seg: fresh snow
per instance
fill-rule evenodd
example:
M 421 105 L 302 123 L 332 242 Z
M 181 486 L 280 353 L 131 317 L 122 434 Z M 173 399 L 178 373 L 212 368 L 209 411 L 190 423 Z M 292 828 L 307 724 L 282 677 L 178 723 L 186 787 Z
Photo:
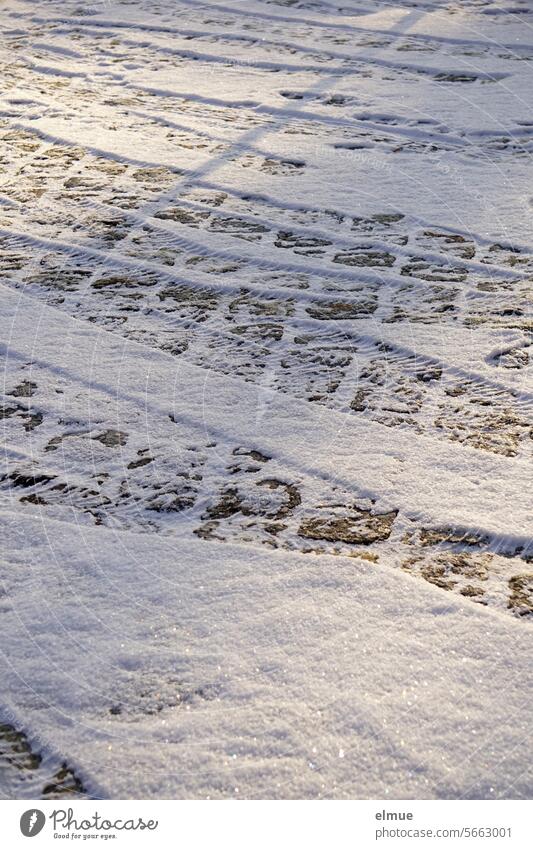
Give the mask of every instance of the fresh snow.
M 383 566 L 369 568 L 365 561 L 261 551 L 254 547 L 159 539 L 4 513 L 1 531 L 8 562 L 1 570 L 10 600 L 3 607 L 6 694 L 21 721 L 38 730 L 40 743 L 66 753 L 91 792 L 104 797 L 403 798 L 491 798 L 526 796 L 531 789 L 530 762 L 526 744 L 532 719 L 528 683 L 531 635 L 500 615 L 464 604 Z M 109 708 L 122 705 L 122 714 L 110 715 Z

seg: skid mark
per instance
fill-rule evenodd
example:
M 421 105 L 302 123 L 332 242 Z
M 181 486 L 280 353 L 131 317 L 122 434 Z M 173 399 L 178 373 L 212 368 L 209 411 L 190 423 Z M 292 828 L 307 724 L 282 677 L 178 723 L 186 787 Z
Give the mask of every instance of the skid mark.
M 6 799 L 34 798 L 56 800 L 73 800 L 90 798 L 77 774 L 67 763 L 51 755 L 43 755 L 32 745 L 24 732 L 10 724 L 3 722 L 0 726 L 0 795 Z
M 154 6 L 151 24 L 115 20 L 109 9 L 83 16 L 75 6 L 7 11 L 6 52 L 0 104 L 1 282 L 90 325 L 219 374 L 243 378 L 258 387 L 257 426 L 277 394 L 413 434 L 525 463 L 532 453 L 532 401 L 527 382 L 531 373 L 531 247 L 491 235 L 481 220 L 476 234 L 439 220 L 416 220 L 403 204 L 360 202 L 354 185 L 352 210 L 339 207 L 336 179 L 353 163 L 383 164 L 383 177 L 419 165 L 502 169 L 510 179 L 522 174 L 533 144 L 532 122 L 519 112 L 506 122 L 475 120 L 455 109 L 455 103 L 487 103 L 488 92 L 507 92 L 533 53 L 521 39 L 480 37 L 447 38 L 393 26 L 388 32 L 358 26 L 358 14 L 384 10 L 371 0 L 349 10 L 334 2 L 265 2 L 257 10 L 185 1 L 178 22 Z M 4 505 L 59 519 L 145 533 L 183 534 L 294 551 L 358 557 L 372 567 L 383 562 L 465 600 L 530 621 L 533 583 L 530 549 L 454 527 L 427 527 L 405 515 L 401 504 L 384 505 L 365 494 L 357 481 L 340 484 L 287 466 L 260 450 L 169 417 L 148 423 L 139 409 L 126 406 L 118 421 L 112 398 L 101 395 L 91 408 L 84 385 L 55 378 L 30 361 L 14 368 L 10 359 L 0 409 L 5 453 L 0 492 Z M 105 701 L 106 718 L 116 725 L 201 705 L 220 694 L 221 681 L 200 681 L 191 669 L 144 669 L 141 682 L 125 667 Z M 472 372 L 422 350 L 405 349 L 390 333 L 424 325 L 445 336 L 447 328 L 491 335 L 495 343 Z M 40 758 L 22 732 L 4 725 L 4 760 L 13 775 L 40 774 Z M 527 5 L 489 2 L 438 5 L 441 15 L 477 14 L 507 26 Z M 73 769 L 60 760 L 37 791 L 50 799 L 85 792 Z M 407 3 L 406 27 L 421 23 L 435 5 Z M 434 116 L 413 108 L 412 87 L 421 86 L 422 100 L 435 100 Z M 85 129 L 101 127 L 101 150 L 82 143 Z M 381 95 L 391 88 L 405 105 L 393 105 Z M 137 146 L 114 144 L 124 128 Z M 316 201 L 308 189 L 324 183 Z

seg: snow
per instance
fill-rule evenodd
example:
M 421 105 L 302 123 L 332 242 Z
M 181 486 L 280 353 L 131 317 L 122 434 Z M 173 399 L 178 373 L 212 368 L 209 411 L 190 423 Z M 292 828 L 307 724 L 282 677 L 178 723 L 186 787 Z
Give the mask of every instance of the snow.
M 2 11 L 0 115 L 0 351 L 3 362 L 0 597 L 0 636 L 3 689 L 0 699 L 0 793 L 10 798 L 52 797 L 68 784 L 73 794 L 112 798 L 530 798 L 532 557 L 531 530 L 531 363 L 530 108 L 531 12 L 525 2 L 408 3 L 258 2 L 61 3 L 13 0 Z
M 267 387 L 224 376 L 182 362 L 178 367 L 172 357 L 125 341 L 79 323 L 16 293 L 6 292 L 3 297 L 5 313 L 0 319 L 4 338 L 8 338 L 6 366 L 32 361 L 25 378 L 41 383 L 45 373 L 52 387 L 59 376 L 68 384 L 61 392 L 64 397 L 71 385 L 77 390 L 85 385 L 90 394 L 78 401 L 69 394 L 52 407 L 53 399 L 48 399 L 48 412 L 82 417 L 95 427 L 97 413 L 108 408 L 107 419 L 121 426 L 130 423 L 151 439 L 161 429 L 168 439 L 174 428 L 171 422 L 184 423 L 192 430 L 266 451 L 287 467 L 351 488 L 355 480 L 364 495 L 382 500 L 385 510 L 400 504 L 404 513 L 432 525 L 465 526 L 478 532 L 505 537 L 508 545 L 528 544 L 527 529 L 531 504 L 519 496 L 529 488 L 530 466 L 522 460 L 514 461 L 421 436 L 395 432 L 378 423 L 361 423 L 334 411 L 305 407 Z
M 2 577 L 9 588 L 10 604 L 3 610 L 6 697 L 24 706 L 25 720 L 39 729 L 40 738 L 69 756 L 91 791 L 106 798 L 225 798 L 229 796 L 288 798 L 457 798 L 522 797 L 528 794 L 530 761 L 525 743 L 532 717 L 528 686 L 530 634 L 498 614 L 455 601 L 392 570 L 352 559 L 263 552 L 251 547 L 138 536 L 4 514 L 1 530 L 6 560 Z M 123 704 L 124 714 L 110 715 L 110 707 Z

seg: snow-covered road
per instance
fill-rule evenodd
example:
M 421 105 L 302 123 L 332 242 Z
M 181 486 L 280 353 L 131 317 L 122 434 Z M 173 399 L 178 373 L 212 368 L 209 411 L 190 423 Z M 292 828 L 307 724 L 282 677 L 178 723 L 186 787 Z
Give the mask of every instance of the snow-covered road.
M 335 798 L 531 797 L 531 624 L 533 613 L 531 445 L 533 432 L 531 191 L 533 12 L 528 2 L 335 3 L 309 0 L 114 2 L 15 2 L 0 13 L 0 337 L 3 357 L 0 628 L 3 688 L 0 698 L 0 792 L 7 796 Z

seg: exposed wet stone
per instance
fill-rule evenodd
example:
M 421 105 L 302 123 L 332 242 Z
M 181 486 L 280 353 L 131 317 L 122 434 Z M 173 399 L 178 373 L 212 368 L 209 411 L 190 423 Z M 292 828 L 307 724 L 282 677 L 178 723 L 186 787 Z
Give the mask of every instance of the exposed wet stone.
M 414 417 L 422 408 L 425 398 L 425 390 L 420 384 L 425 382 L 410 375 L 405 367 L 406 363 L 399 363 L 393 358 L 385 357 L 371 359 L 358 375 L 359 388 L 350 404 L 351 409 L 357 412 L 368 410 L 372 415 L 373 419 L 389 426 L 393 426 L 407 423 L 417 427 Z M 428 366 L 428 376 L 438 374 Z M 416 361 L 413 357 L 412 364 L 416 368 Z M 422 373 L 426 374 L 426 367 Z
M 182 491 L 174 489 L 160 493 L 146 500 L 145 505 L 147 510 L 154 511 L 158 513 L 178 513 L 193 506 L 196 499 L 196 493 L 191 487 L 185 486 Z
M 268 227 L 257 222 L 251 221 L 237 217 L 226 216 L 228 217 L 216 216 L 211 219 L 209 223 L 209 229 L 213 232 L 218 232 L 250 240 L 260 239 L 261 235 L 268 232 Z
M 9 418 L 18 412 L 20 408 L 16 407 L 12 407 L 5 405 L 0 405 L 0 420 L 4 419 Z
M 114 718 L 113 722 L 134 722 L 143 716 L 155 716 L 165 712 L 211 700 L 216 698 L 216 690 L 213 684 L 196 685 L 183 682 L 177 676 L 166 673 L 162 670 L 144 670 L 136 683 L 124 683 L 119 692 L 119 696 L 110 707 L 108 713 Z
M 8 477 L 14 487 L 19 487 L 28 488 L 41 485 L 46 484 L 55 479 L 55 475 L 27 473 L 14 471 Z
M 22 269 L 27 263 L 27 255 L 4 251 L 0 251 L 0 270 L 5 273 Z
M 42 424 L 44 417 L 42 412 L 37 411 L 35 412 L 31 412 L 23 413 L 22 415 L 25 420 L 24 429 L 28 432 L 33 430 Z
M 434 79 L 440 82 L 475 82 L 478 78 L 478 76 L 474 74 L 460 73 L 448 73 L 442 72 L 435 75 Z
M 228 306 L 228 312 L 231 314 L 244 314 L 256 316 L 266 316 L 284 318 L 291 316 L 294 312 L 294 301 L 292 298 L 284 300 L 277 298 L 270 297 L 266 298 L 256 298 L 252 296 L 244 289 L 242 294 L 230 302 Z
M 410 258 L 411 261 L 402 266 L 400 271 L 401 275 L 419 278 L 431 282 L 463 282 L 467 279 L 468 269 L 463 266 L 455 266 L 443 263 L 438 264 L 428 260 L 425 257 L 415 256 Z
M 97 436 L 93 437 L 93 439 L 100 442 L 107 447 L 116 447 L 125 445 L 127 441 L 128 435 L 124 432 L 113 429 L 109 429 Z
M 461 594 L 467 597 L 471 597 L 475 598 L 483 596 L 485 591 L 482 588 L 471 585 L 468 585 L 460 589 Z
M 219 528 L 220 522 L 215 520 L 205 522 L 200 526 L 192 531 L 193 533 L 201 539 L 212 540 L 225 541 L 225 537 L 216 533 L 217 529 Z
M 469 553 L 456 553 L 449 551 L 442 551 L 435 553 L 417 554 L 404 560 L 401 568 L 413 574 L 418 574 L 432 584 L 446 590 L 454 590 L 465 596 L 474 597 L 482 597 L 486 590 L 465 582 L 474 579 L 484 582 L 488 581 L 490 576 L 490 569 L 493 558 L 490 554 L 473 555 Z M 407 537 L 405 541 L 409 542 L 411 538 Z
M 173 308 L 198 321 L 205 321 L 207 312 L 216 309 L 219 303 L 220 297 L 217 293 L 210 291 L 204 291 L 179 285 L 170 285 L 158 291 L 157 296 L 162 303 L 170 299 L 173 303 Z
M 42 761 L 41 755 L 33 751 L 27 738 L 24 732 L 19 731 L 10 724 L 0 724 L 0 771 L 7 764 L 18 770 L 34 770 L 38 769 Z
M 148 286 L 153 286 L 156 282 L 156 278 L 152 275 L 143 275 L 142 279 L 137 278 L 127 275 L 111 275 L 98 279 L 92 283 L 92 287 L 97 290 L 101 290 L 110 288 L 119 290 L 124 289 L 131 289 Z
M 492 399 L 481 396 L 471 396 L 466 399 L 468 403 L 455 406 L 448 404 L 439 405 L 439 413 L 434 423 L 436 427 L 444 432 L 448 439 L 505 456 L 518 456 L 522 441 L 530 435 L 531 423 L 514 410 L 511 406 L 500 404 L 496 405 Z
M 150 456 L 142 457 L 137 460 L 132 461 L 128 463 L 127 468 L 132 469 L 138 468 L 149 464 L 153 462 L 154 458 Z
M 457 529 L 449 528 L 432 529 L 423 527 L 420 531 L 420 542 L 422 546 L 437 545 L 441 543 L 460 544 L 471 546 L 487 545 L 489 541 L 487 537 L 483 534 L 470 531 L 462 531 Z
M 65 797 L 76 797 L 85 796 L 86 792 L 81 781 L 75 774 L 73 770 L 69 768 L 67 764 L 63 763 L 52 779 L 43 789 L 43 798 L 48 799 L 61 799 Z
M 270 489 L 282 489 L 287 497 L 287 503 L 279 508 L 272 518 L 280 519 L 286 516 L 301 504 L 301 496 L 296 486 L 288 484 L 276 479 L 271 478 L 262 480 L 257 482 L 257 486 L 262 487 L 266 487 Z
M 265 531 L 270 534 L 276 536 L 283 531 L 287 529 L 288 526 L 282 523 L 265 523 L 264 526 Z
M 388 351 L 373 352 L 368 339 L 361 340 L 357 357 L 342 338 L 342 323 L 326 320 L 367 317 L 379 302 L 379 320 L 472 326 L 525 327 L 528 305 L 520 291 L 522 272 L 533 267 L 531 253 L 504 243 L 487 246 L 462 235 L 431 228 L 423 231 L 411 216 L 390 212 L 352 218 L 335 211 L 290 203 L 284 209 L 261 194 L 269 180 L 248 180 L 250 195 L 191 186 L 194 175 L 177 181 L 178 169 L 137 167 L 37 139 L 34 132 L 0 132 L 6 149 L 0 156 L 2 168 L 23 151 L 25 155 L 4 194 L 23 203 L 21 215 L 10 202 L 3 205 L 7 230 L 35 232 L 47 247 L 1 238 L 0 262 L 10 285 L 27 286 L 32 296 L 147 346 L 179 355 L 188 349 L 190 360 L 256 381 L 268 392 L 284 392 L 346 412 L 346 406 L 383 425 L 409 427 L 439 439 L 453 439 L 484 450 L 526 454 L 529 435 L 523 398 L 491 396 L 489 379 L 479 398 L 470 386 L 447 385 L 440 366 Z M 194 504 L 193 481 L 202 479 L 201 464 L 175 462 L 174 449 L 151 444 L 150 453 L 135 451 L 141 434 L 132 430 L 125 449 L 118 452 L 88 441 L 101 424 L 66 441 L 71 422 L 54 422 L 47 405 L 46 418 L 11 398 L 0 411 L 9 439 L 21 437 L 33 453 L 61 448 L 61 456 L 47 454 L 46 464 L 69 463 L 77 469 L 68 482 L 46 478 L 36 465 L 33 477 L 14 460 L 20 482 L 3 478 L 3 488 L 15 487 L 23 502 L 91 513 L 97 520 L 160 533 L 175 529 L 180 519 L 165 514 Z M 284 463 L 253 451 L 235 449 L 229 461 L 218 458 L 206 469 L 203 494 L 212 493 L 223 518 L 207 520 L 196 533 L 262 543 L 266 534 L 288 549 L 345 553 L 348 546 L 332 542 L 310 547 L 295 532 L 320 512 L 331 523 L 351 519 L 353 500 L 344 496 L 329 510 L 306 501 L 317 482 L 298 474 L 298 489 L 283 481 Z M 454 592 L 479 599 L 483 590 L 498 605 L 497 579 L 507 587 L 511 567 L 495 554 L 492 567 L 478 551 L 466 554 L 459 549 L 484 543 L 424 528 L 421 549 L 415 532 L 408 548 L 421 554 L 416 569 L 427 569 L 427 580 L 453 583 Z M 281 91 L 290 100 L 310 97 L 329 108 L 366 107 L 357 117 L 358 129 L 337 127 L 335 134 L 350 148 L 379 146 L 411 152 L 452 149 L 423 139 L 398 146 L 386 126 L 400 126 L 400 132 L 431 134 L 435 141 L 447 128 L 435 121 L 371 113 L 359 98 L 325 92 L 311 93 Z M 266 258 L 271 246 L 359 268 L 359 273 L 337 270 L 331 278 L 314 262 L 295 264 L 309 273 L 266 269 L 260 257 L 229 261 L 207 245 L 214 232 L 264 242 Z M 305 119 L 290 126 L 296 159 L 231 152 L 233 163 L 281 176 L 279 185 L 304 168 L 297 136 L 318 137 L 316 123 Z M 75 267 L 76 246 L 63 250 L 71 232 L 82 249 L 90 239 L 117 245 L 115 269 L 123 253 L 128 269 L 111 273 L 96 255 L 82 269 Z M 218 155 L 225 146 L 170 129 L 161 121 L 162 144 Z M 233 129 L 268 126 L 269 120 L 252 109 L 214 109 L 212 119 L 233 122 Z M 145 279 L 130 257 L 160 265 L 177 265 L 176 273 L 194 274 L 190 287 L 173 284 L 166 270 Z M 398 255 L 405 285 L 384 287 L 359 280 L 378 276 L 358 267 L 392 268 Z M 500 368 L 523 369 L 531 359 L 522 347 L 487 360 Z M 137 93 L 102 101 L 131 114 L 131 107 L 150 104 L 153 95 Z M 206 275 L 232 275 L 228 285 L 240 287 L 241 297 L 207 290 Z M 292 301 L 250 294 L 248 285 L 256 291 L 308 289 L 309 297 Z M 182 225 L 208 231 L 198 252 L 182 246 Z M 511 140 L 504 135 L 476 140 L 476 150 L 507 150 Z M 299 319 L 306 314 L 324 319 L 316 335 L 303 333 Z M 436 49 L 404 37 L 395 43 L 399 50 Z M 52 198 L 41 207 L 33 201 L 49 191 L 69 201 L 64 210 Z M 516 268 L 515 280 L 490 267 L 491 263 Z M 485 278 L 468 262 L 477 253 L 485 264 Z M 184 111 L 205 114 L 206 105 L 183 102 Z M 47 78 L 45 87 L 71 86 L 70 79 Z M 386 38 L 364 37 L 361 46 L 391 44 Z M 377 558 L 371 545 L 366 553 L 352 546 L 349 555 Z M 333 297 L 338 304 L 316 308 L 314 298 Z M 343 302 L 354 294 L 372 310 Z M 122 214 L 121 207 L 142 209 L 138 218 Z M 334 33 L 331 43 L 349 43 L 349 35 Z M 20 433 L 41 423 L 45 425 L 30 438 Z M 76 91 L 88 107 L 91 94 L 78 86 Z M 392 246 L 410 243 L 409 258 Z M 531 128 L 528 123 L 519 142 L 527 146 Z M 273 0 L 286 6 L 302 6 L 295 0 Z M 315 226 L 310 237 L 292 231 Z M 159 131 L 154 123 L 146 131 L 153 140 Z M 384 548 L 397 555 L 395 539 Z M 337 526 L 328 531 L 342 535 L 348 529 Z M 350 228 L 359 238 L 345 242 Z M 259 222 L 276 221 L 273 231 Z M 386 71 L 389 79 L 406 70 Z M 328 331 L 338 335 L 321 344 Z M 38 382 L 42 392 L 52 382 Z
M 29 503 L 34 504 L 38 506 L 46 506 L 49 502 L 41 496 L 34 494 L 29 494 L 31 495 L 24 496 L 20 498 L 20 503 Z
M 35 382 L 28 380 L 24 380 L 9 393 L 11 396 L 18 397 L 31 397 L 35 392 L 37 388 L 37 384 Z
M 515 348 L 501 353 L 496 357 L 494 361 L 497 366 L 508 369 L 520 369 L 528 366 L 530 359 L 528 351 L 523 348 Z
M 396 232 L 393 225 L 398 224 L 405 216 L 400 213 L 378 213 L 367 218 L 357 217 L 353 217 L 351 230 L 364 233 L 385 232 Z M 407 242 L 407 236 L 404 241 Z
M 452 590 L 455 586 L 457 582 L 447 577 L 447 571 L 445 566 L 437 564 L 430 564 L 421 568 L 420 573 L 425 580 L 445 590 Z
M 270 519 L 279 520 L 290 514 L 301 502 L 301 496 L 296 486 L 274 478 L 268 478 L 258 481 L 251 481 L 249 485 L 234 486 L 228 487 L 223 491 L 216 504 L 209 507 L 205 514 L 205 518 L 220 520 L 229 518 L 239 513 L 244 517 L 260 516 Z M 277 496 L 272 500 L 266 499 L 257 492 L 257 487 L 275 492 Z M 233 472 L 249 471 L 248 469 L 232 468 Z
M 280 341 L 283 336 L 284 329 L 282 324 L 275 324 L 271 322 L 264 322 L 259 324 L 243 325 L 231 328 L 230 332 L 236 335 L 243 336 L 250 339 L 256 339 L 264 341 Z
M 106 185 L 96 178 L 85 175 L 79 175 L 77 176 L 69 177 L 64 183 L 64 187 L 67 189 L 89 189 L 93 191 L 102 191 Z
M 293 249 L 296 253 L 304 255 L 320 255 L 325 253 L 322 248 L 333 243 L 329 240 L 324 238 L 300 236 L 289 231 L 279 231 L 276 239 L 274 243 L 277 248 Z
M 356 393 L 354 397 L 350 403 L 350 408 L 357 412 L 361 412 L 366 409 L 368 404 L 369 390 L 360 389 Z
M 439 555 L 440 561 L 447 563 L 452 573 L 458 575 L 471 579 L 474 578 L 484 581 L 488 580 L 489 574 L 489 566 L 491 559 L 491 555 L 483 555 L 478 557 L 468 554 L 461 554 L 453 554 Z
M 416 376 L 417 380 L 424 382 L 430 382 L 434 380 L 440 380 L 442 376 L 442 367 L 435 365 L 429 365 L 417 371 Z
M 225 201 L 228 197 L 227 193 L 219 191 L 206 189 L 201 187 L 194 187 L 185 193 L 187 198 L 188 199 L 198 203 L 218 208 L 223 205 Z
M 380 213 L 378 214 L 374 214 L 371 218 L 371 220 L 384 225 L 389 225 L 400 222 L 405 216 L 401 213 Z
M 446 395 L 453 397 L 458 397 L 465 394 L 468 390 L 468 384 L 454 384 L 456 385 L 446 386 L 444 390 Z
M 368 250 L 352 250 L 336 254 L 333 259 L 333 262 L 351 266 L 386 267 L 393 267 L 396 257 L 388 252 Z
M 447 232 L 429 231 L 424 231 L 423 235 L 417 240 L 420 245 L 426 247 L 449 252 L 464 259 L 473 259 L 475 255 L 475 247 L 473 242 L 461 235 Z
M 222 519 L 227 518 L 239 512 L 242 504 L 242 499 L 239 495 L 237 489 L 233 488 L 228 488 L 222 495 L 218 502 L 214 505 L 208 508 L 207 515 L 212 519 Z
M 442 316 L 452 315 L 460 311 L 457 302 L 459 288 L 448 285 L 428 285 L 422 292 L 411 284 L 406 284 L 391 292 L 390 301 L 392 306 L 392 310 L 389 315 L 384 316 L 383 321 L 389 323 L 408 321 L 415 323 L 428 324 L 435 324 L 442 320 Z
M 163 188 L 166 183 L 175 179 L 176 173 L 171 172 L 168 168 L 161 166 L 159 167 L 147 167 L 138 169 L 131 174 L 132 178 L 138 182 L 145 183 L 154 183 L 157 190 Z
M 304 98 L 304 94 L 300 92 L 294 91 L 280 91 L 280 95 L 288 99 L 297 100 L 301 100 Z
M 154 213 L 154 217 L 163 220 L 168 220 L 187 225 L 192 227 L 199 228 L 202 222 L 210 218 L 212 213 L 208 211 L 199 211 L 178 207 L 171 207 L 164 210 L 160 210 Z
M 274 175 L 287 176 L 302 173 L 306 163 L 298 160 L 265 158 L 260 167 L 261 170 Z
M 229 474 L 233 475 L 241 473 L 252 474 L 260 471 L 262 467 L 258 464 L 241 462 L 230 465 L 227 470 Z
M 254 449 L 249 449 L 242 447 L 238 447 L 232 450 L 232 454 L 235 456 L 249 456 L 254 460 L 258 462 L 263 463 L 268 462 L 271 458 L 261 452 Z
M 306 308 L 307 313 L 315 319 L 328 320 L 354 319 L 372 314 L 377 309 L 377 300 L 369 300 L 357 303 L 333 302 L 316 303 Z

